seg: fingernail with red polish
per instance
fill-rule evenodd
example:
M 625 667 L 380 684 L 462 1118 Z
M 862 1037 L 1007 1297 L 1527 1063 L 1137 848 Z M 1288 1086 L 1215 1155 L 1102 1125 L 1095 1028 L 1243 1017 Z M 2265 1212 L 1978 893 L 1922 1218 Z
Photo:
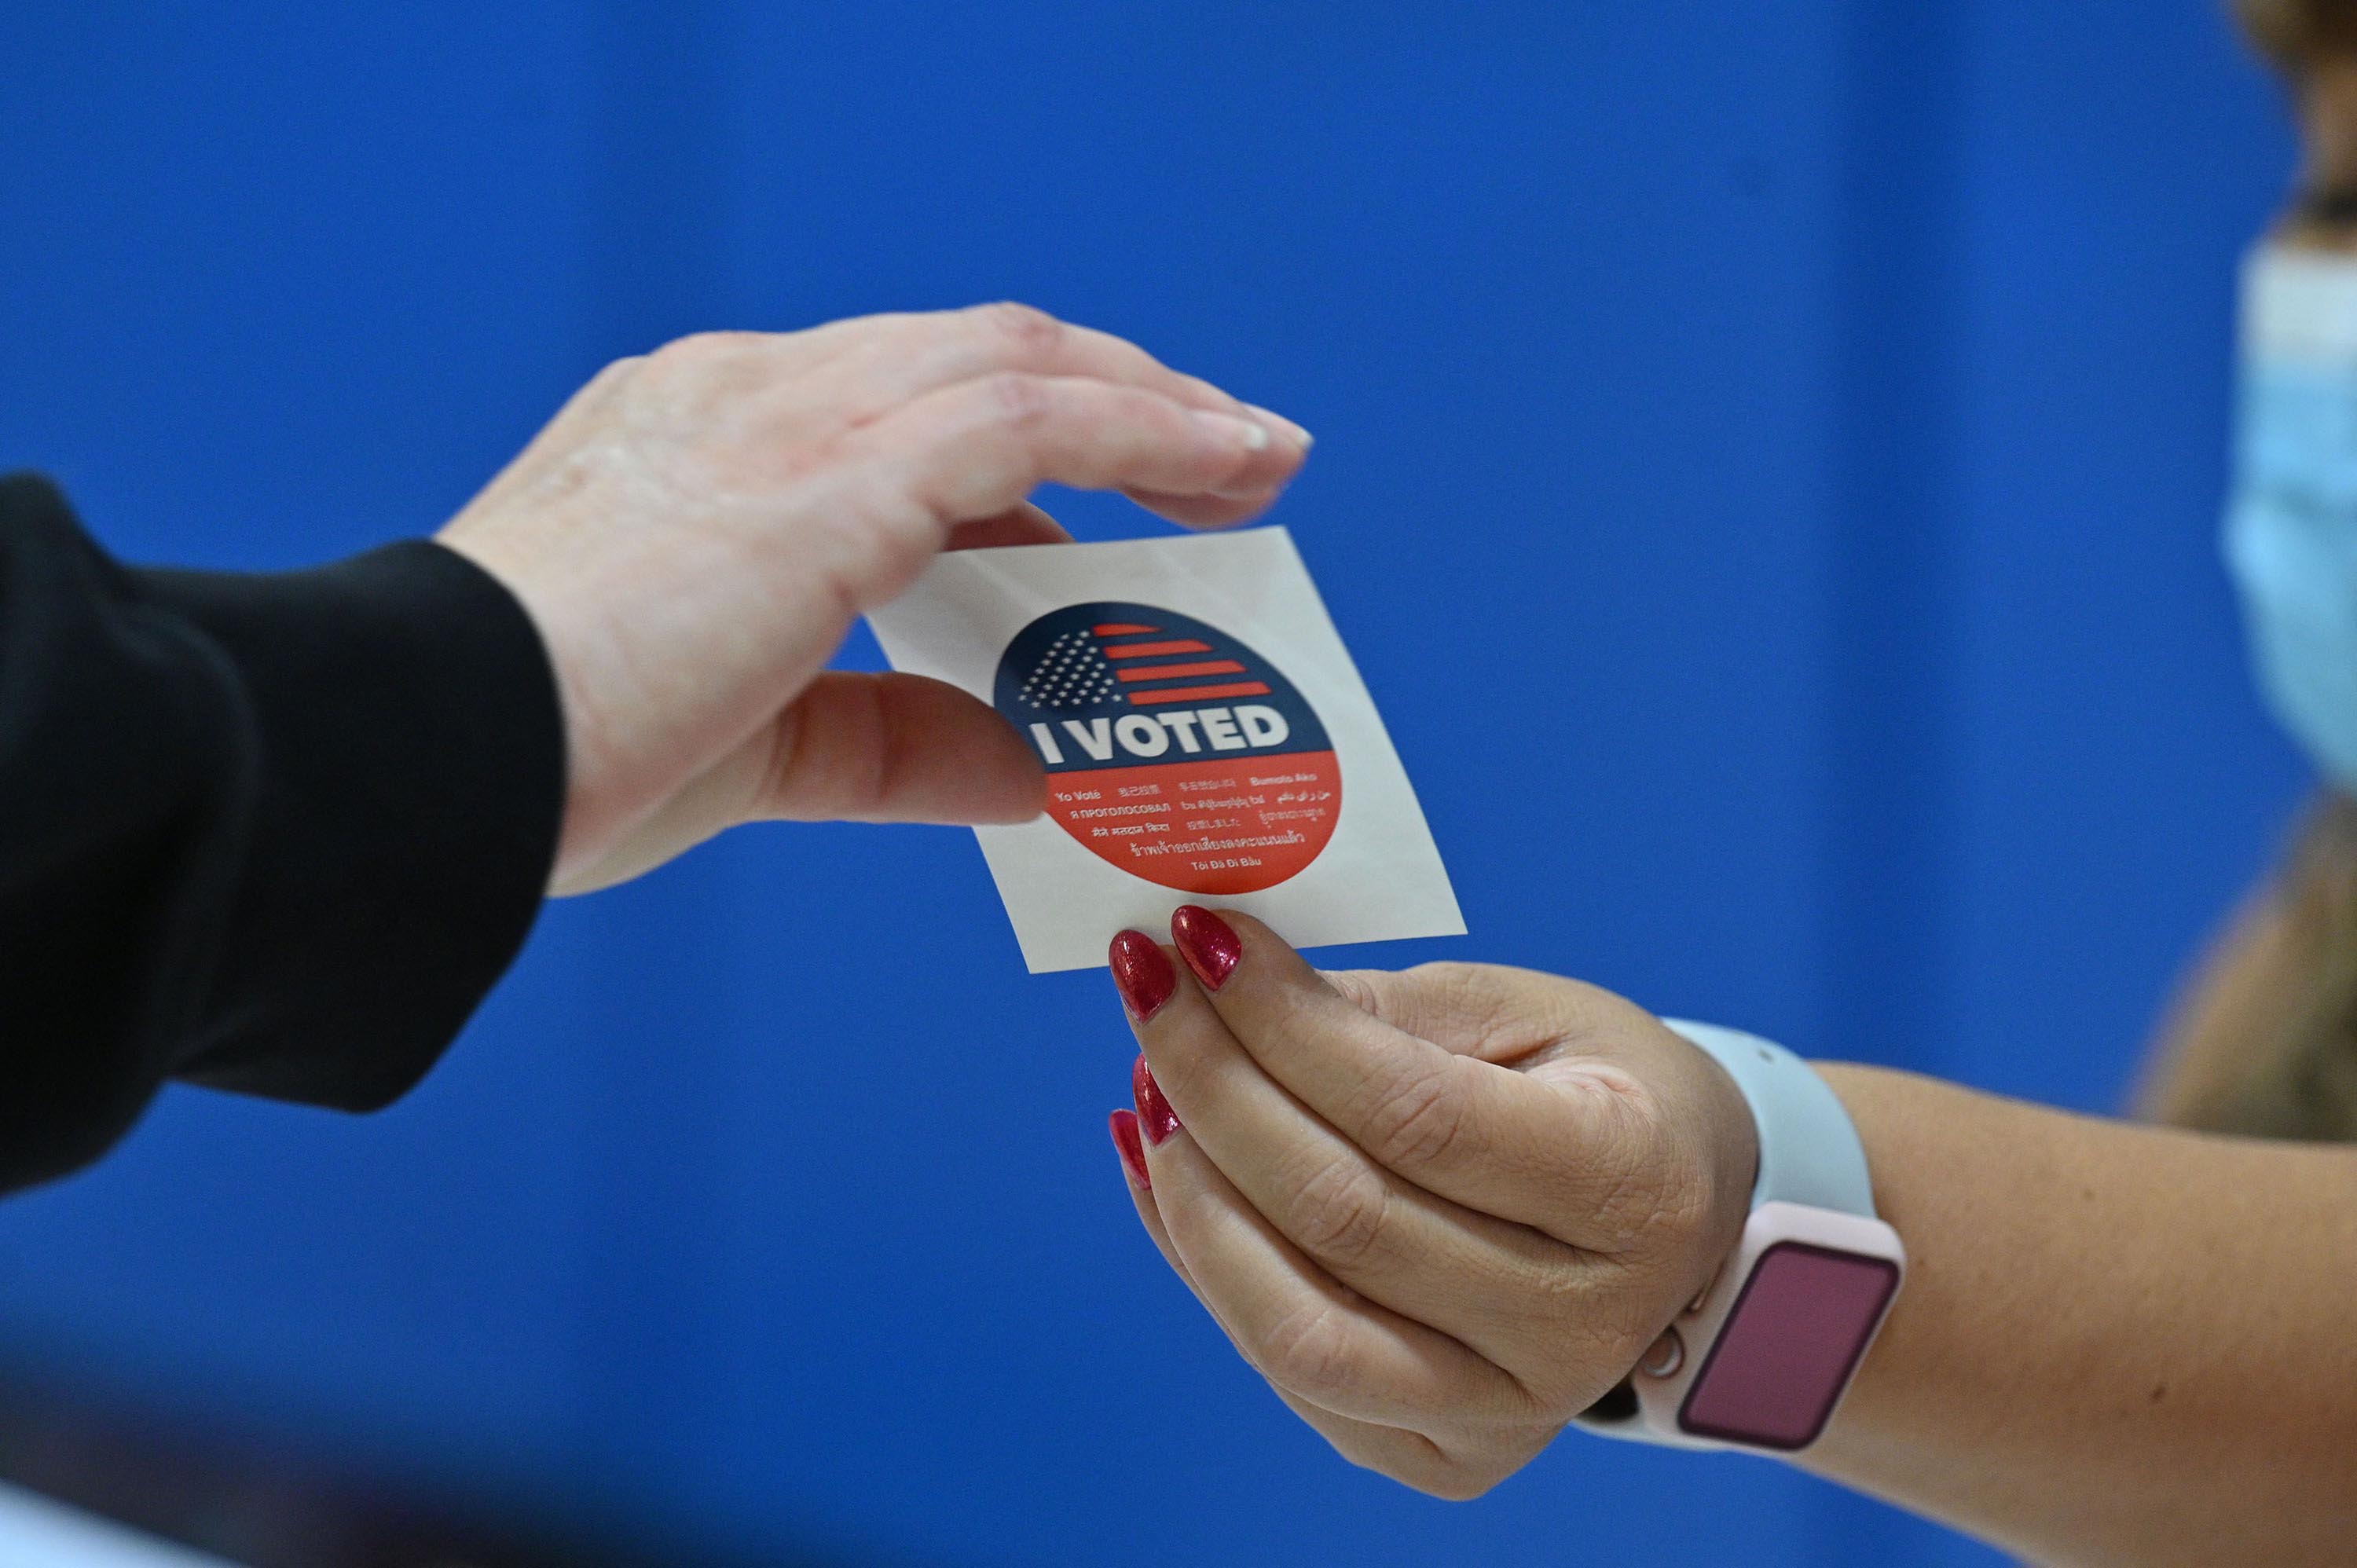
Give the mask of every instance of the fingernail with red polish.
M 1145 1022 L 1168 1000 L 1176 986 L 1176 972 L 1158 944 L 1140 931 L 1124 929 L 1113 940 L 1109 951 L 1109 964 L 1125 1006 L 1135 1020 Z
M 1183 905 L 1173 913 L 1172 936 L 1183 958 L 1206 988 L 1217 991 L 1229 977 L 1243 956 L 1241 941 L 1234 930 L 1207 908 Z
M 1138 1187 L 1150 1190 L 1151 1183 L 1141 1143 L 1139 1119 L 1133 1111 L 1117 1110 L 1110 1113 L 1109 1124 L 1112 1136 L 1129 1176 Z
M 1141 1055 L 1133 1069 L 1133 1088 L 1138 1122 L 1148 1143 L 1157 1148 L 1183 1125 L 1156 1081 L 1146 1059 Z

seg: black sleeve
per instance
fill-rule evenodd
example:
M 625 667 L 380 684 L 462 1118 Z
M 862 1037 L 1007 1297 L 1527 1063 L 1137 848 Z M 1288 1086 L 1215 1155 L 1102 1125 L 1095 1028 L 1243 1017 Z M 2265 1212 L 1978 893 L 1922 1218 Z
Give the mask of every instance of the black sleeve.
M 167 1078 L 357 1111 L 383 1106 L 420 1079 L 516 954 L 538 909 L 554 854 L 563 797 L 564 736 L 552 673 L 528 616 L 500 585 L 462 557 L 426 542 L 400 542 L 318 570 L 256 576 L 129 569 L 113 561 L 81 530 L 60 494 L 41 479 L 0 476 L 0 1188 L 23 1187 L 92 1161 L 129 1129 Z

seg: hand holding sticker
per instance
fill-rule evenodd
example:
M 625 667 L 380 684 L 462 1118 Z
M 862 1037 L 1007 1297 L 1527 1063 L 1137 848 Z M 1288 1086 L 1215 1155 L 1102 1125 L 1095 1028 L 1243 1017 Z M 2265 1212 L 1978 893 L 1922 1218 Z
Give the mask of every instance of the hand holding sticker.
M 895 668 L 941 679 L 991 702 L 1034 749 L 1049 774 L 1048 816 L 1024 824 L 976 830 L 1033 972 L 1100 965 L 1108 931 L 1160 924 L 1186 896 L 1215 896 L 1270 921 L 1303 945 L 1462 933 L 1463 921 L 1414 794 L 1368 694 L 1283 529 L 1217 536 L 966 552 L 939 560 L 909 592 L 870 618 Z

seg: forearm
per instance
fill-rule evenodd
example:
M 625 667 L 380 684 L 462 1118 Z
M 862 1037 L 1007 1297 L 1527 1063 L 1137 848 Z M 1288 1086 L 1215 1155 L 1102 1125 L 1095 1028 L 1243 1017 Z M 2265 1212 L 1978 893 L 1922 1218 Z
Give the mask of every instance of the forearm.
M 446 550 L 409 542 L 307 573 L 254 575 L 131 570 L 113 562 L 81 529 L 54 488 L 28 477 L 0 477 L 0 1193 L 86 1165 L 124 1133 L 168 1077 L 358 1109 L 387 1101 L 424 1073 L 511 958 L 540 903 L 561 799 L 563 751 L 554 693 L 530 622 L 498 585 Z
M 1808 1467 L 2051 1564 L 2350 1562 L 2357 1553 L 2357 1151 L 2224 1139 L 2084 1119 L 1878 1069 L 1824 1069 L 1857 1121 L 1874 1170 L 1878 1205 L 1909 1246 L 1910 1275 L 1890 1319 L 1827 1436 L 1804 1457 Z

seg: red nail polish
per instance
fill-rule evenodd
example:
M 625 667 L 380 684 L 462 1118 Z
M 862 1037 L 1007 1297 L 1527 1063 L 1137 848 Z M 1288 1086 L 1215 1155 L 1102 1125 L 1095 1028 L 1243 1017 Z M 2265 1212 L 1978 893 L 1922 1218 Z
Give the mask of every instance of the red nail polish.
M 1125 929 L 1114 938 L 1109 950 L 1109 964 L 1125 1006 L 1135 1020 L 1145 1022 L 1167 1002 L 1176 988 L 1176 972 L 1157 943 L 1141 932 Z
M 1139 1118 L 1132 1110 L 1116 1110 L 1110 1114 L 1109 1124 L 1112 1136 L 1129 1176 L 1140 1187 L 1150 1190 L 1151 1183 L 1140 1138 Z
M 1193 906 L 1181 906 L 1172 916 L 1172 933 L 1175 943 L 1195 974 L 1207 989 L 1217 991 L 1229 977 L 1243 956 L 1242 942 L 1233 929 L 1208 909 Z
M 1148 1143 L 1157 1148 L 1183 1125 L 1155 1080 L 1146 1058 L 1140 1056 L 1133 1069 L 1133 1088 L 1138 1122 Z

